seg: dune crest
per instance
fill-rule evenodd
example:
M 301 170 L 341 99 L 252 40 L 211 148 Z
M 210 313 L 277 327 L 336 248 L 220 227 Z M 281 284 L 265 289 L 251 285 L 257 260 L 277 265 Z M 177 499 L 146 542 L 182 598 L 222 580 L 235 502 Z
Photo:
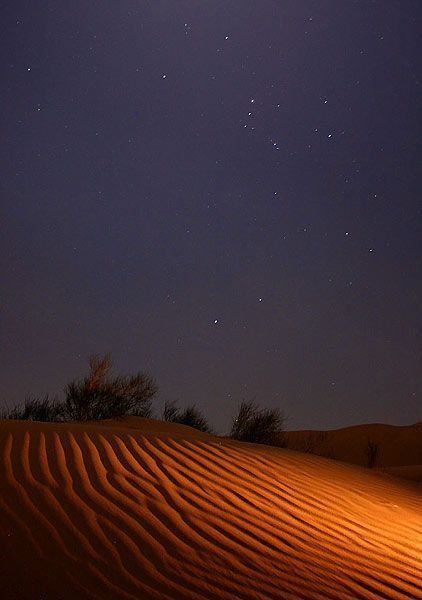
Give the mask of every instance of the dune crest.
M 369 466 L 368 446 L 372 444 L 377 453 L 373 457 L 373 467 L 385 469 L 414 466 L 422 468 L 422 424 L 418 423 L 408 426 L 400 426 L 372 423 L 325 431 L 309 430 L 290 431 L 285 434 L 288 447 L 292 449 L 342 461 L 362 466 Z
M 134 418 L 121 422 L 107 422 L 100 424 L 47 424 L 0 421 L 0 533 L 1 539 L 0 596 L 6 598 L 60 598 L 189 599 L 372 598 L 422 598 L 422 500 L 419 487 L 411 483 L 390 479 L 361 468 L 287 450 L 238 443 L 199 433 L 186 427 Z

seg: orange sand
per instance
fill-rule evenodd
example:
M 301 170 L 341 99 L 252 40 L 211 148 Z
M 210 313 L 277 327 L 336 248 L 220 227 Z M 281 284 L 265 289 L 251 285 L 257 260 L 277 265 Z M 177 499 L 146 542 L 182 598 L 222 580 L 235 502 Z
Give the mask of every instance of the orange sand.
M 415 484 L 353 466 L 294 451 L 234 442 L 199 433 L 187 427 L 134 418 L 125 421 L 96 424 L 48 424 L 0 421 L 0 597 L 7 599 L 153 599 L 174 600 L 179 598 L 243 600 L 260 599 L 422 598 L 422 489 Z

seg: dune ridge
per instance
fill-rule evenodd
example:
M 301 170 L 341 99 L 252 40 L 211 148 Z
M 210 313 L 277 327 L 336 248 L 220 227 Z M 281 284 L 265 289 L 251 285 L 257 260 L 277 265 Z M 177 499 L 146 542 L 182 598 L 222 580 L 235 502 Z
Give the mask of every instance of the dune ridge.
M 47 424 L 0 421 L 0 534 L 1 538 L 0 595 L 6 598 L 123 598 L 255 599 L 422 598 L 422 500 L 419 487 L 409 482 L 400 482 L 357 467 L 291 451 L 238 443 L 203 434 L 186 427 L 133 418 L 126 421 L 97 424 Z
M 289 431 L 285 433 L 285 440 L 290 449 L 306 452 L 362 466 L 368 466 L 368 443 L 376 444 L 377 454 L 373 467 L 386 469 L 413 466 L 422 468 L 422 422 L 411 425 L 400 426 L 375 423 L 351 426 L 327 431 L 307 430 Z

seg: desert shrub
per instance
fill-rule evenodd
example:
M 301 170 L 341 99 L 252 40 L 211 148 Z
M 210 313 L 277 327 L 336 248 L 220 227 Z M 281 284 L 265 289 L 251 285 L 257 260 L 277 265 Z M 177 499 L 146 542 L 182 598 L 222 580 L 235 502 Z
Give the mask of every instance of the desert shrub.
M 303 444 L 299 449 L 303 452 L 313 454 L 321 454 L 321 448 L 326 440 L 327 436 L 327 432 L 323 431 L 310 431 L 304 439 Z
M 49 422 L 54 421 L 60 421 L 62 418 L 62 405 L 57 400 L 49 398 L 48 394 L 43 398 L 30 398 L 26 399 L 23 406 L 17 406 L 10 410 L 6 410 L 2 411 L 0 418 L 15 420 L 25 420 Z
M 41 399 L 37 398 L 28 398 L 23 405 L 1 411 L 0 418 L 41 421 L 66 421 L 73 420 L 80 421 L 97 420 L 127 416 L 135 416 L 150 417 L 152 410 L 152 398 L 156 395 L 158 388 L 155 381 L 149 374 L 142 372 L 132 375 L 120 375 L 111 377 L 109 374 L 112 366 L 111 358 L 108 354 L 103 356 L 93 355 L 89 358 L 90 373 L 81 380 L 74 380 L 67 384 L 64 391 L 65 395 L 64 400 L 51 399 L 47 396 Z
M 243 401 L 240 405 L 237 415 L 233 418 L 230 437 L 237 440 L 263 444 L 280 446 L 284 445 L 283 429 L 285 418 L 282 412 L 278 409 L 265 409 L 261 408 L 252 401 L 247 402 Z
M 211 433 L 211 429 L 206 419 L 198 409 L 193 405 L 189 406 L 183 410 L 177 406 L 176 402 L 166 402 L 164 408 L 162 417 L 165 421 L 177 423 L 189 426 L 204 432 Z
M 367 459 L 367 464 L 368 468 L 373 468 L 376 464 L 378 462 L 379 454 L 379 445 L 375 442 L 371 440 L 367 443 L 366 453 Z
M 63 410 L 66 419 L 80 421 L 97 420 L 127 416 L 138 416 L 147 417 L 151 415 L 152 405 L 151 401 L 158 391 L 155 381 L 150 375 L 140 372 L 134 375 L 121 375 L 110 377 L 109 373 L 112 366 L 110 355 L 99 356 L 94 354 L 89 360 L 90 372 L 84 379 L 71 381 L 65 388 L 65 399 L 63 403 Z

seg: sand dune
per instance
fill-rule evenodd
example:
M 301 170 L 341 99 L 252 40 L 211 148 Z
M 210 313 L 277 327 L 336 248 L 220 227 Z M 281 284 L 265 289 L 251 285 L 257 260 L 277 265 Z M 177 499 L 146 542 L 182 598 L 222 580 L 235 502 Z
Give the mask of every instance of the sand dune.
M 143 419 L 129 419 L 120 423 L 87 424 L 46 424 L 0 421 L 0 597 L 10 599 L 112 598 L 137 599 L 257 599 L 422 598 L 422 500 L 419 486 L 331 460 L 287 450 L 237 443 L 202 434 L 185 427 Z
M 419 466 L 422 470 L 422 422 L 409 426 L 396 426 L 381 424 L 367 424 L 326 431 L 305 430 L 287 432 L 286 437 L 289 448 L 355 464 L 368 467 L 368 443 L 374 443 L 378 448 L 374 468 L 382 468 Z M 418 472 L 418 469 L 395 469 L 395 473 Z

